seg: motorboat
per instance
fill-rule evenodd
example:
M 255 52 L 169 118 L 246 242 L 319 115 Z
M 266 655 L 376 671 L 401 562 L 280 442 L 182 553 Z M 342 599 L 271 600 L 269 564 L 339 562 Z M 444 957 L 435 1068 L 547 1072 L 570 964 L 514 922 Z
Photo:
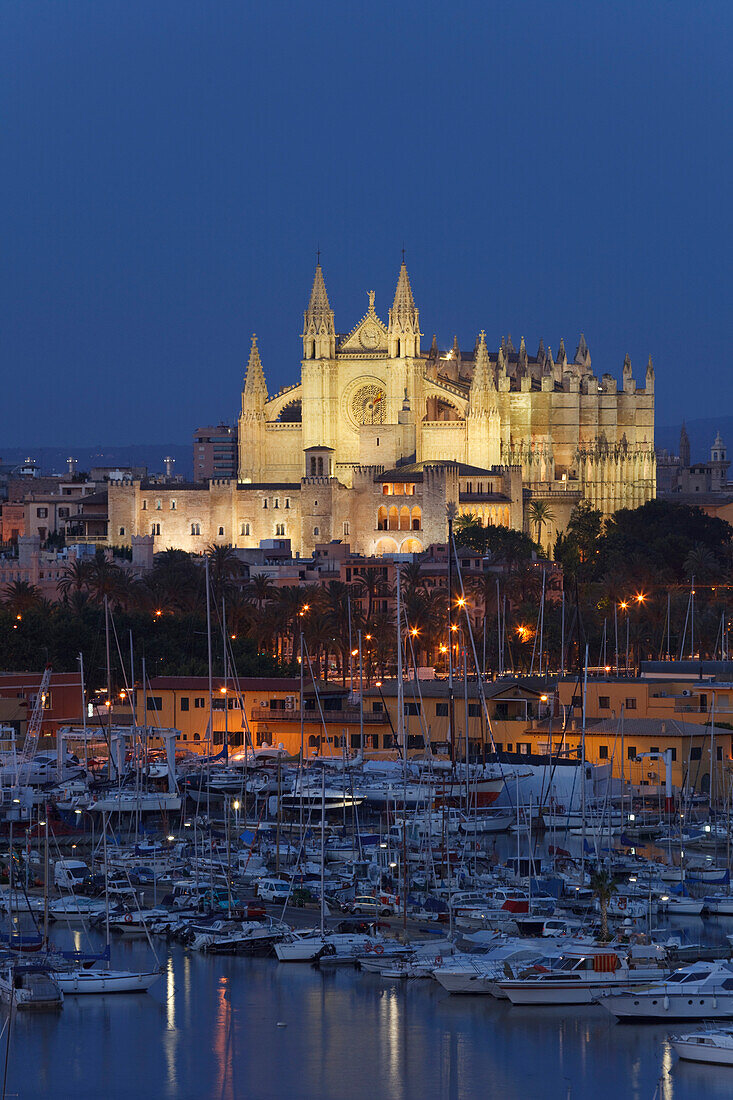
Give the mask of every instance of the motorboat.
M 151 791 L 118 790 L 114 789 L 98 796 L 88 807 L 89 812 L 117 813 L 122 814 L 176 812 L 180 811 L 182 799 L 179 795 L 165 792 Z
M 104 901 L 95 900 L 83 896 L 71 894 L 57 899 L 49 903 L 49 914 L 53 919 L 71 923 L 83 922 L 106 913 L 106 905 Z
M 353 959 L 361 955 L 368 954 L 367 944 L 378 954 L 384 954 L 384 945 L 379 939 L 364 933 L 338 933 L 305 930 L 292 932 L 275 945 L 274 949 L 279 962 L 312 962 L 322 954 L 350 954 Z
M 47 964 L 6 961 L 0 967 L 0 998 L 4 1003 L 12 1005 L 18 1009 L 27 1010 L 60 1009 L 63 1003 L 63 994 L 55 974 Z
M 720 961 L 692 963 L 675 971 L 664 979 L 637 989 L 608 990 L 598 1002 L 621 1022 L 661 1022 L 667 1020 L 698 1020 L 733 1017 L 733 964 Z
M 522 978 L 499 982 L 499 987 L 514 1005 L 575 1005 L 592 1003 L 607 990 L 627 987 L 632 985 L 652 982 L 667 973 L 657 965 L 633 965 L 621 959 L 615 947 L 597 947 L 566 951 L 556 965 L 550 968 L 535 967 L 531 973 Z
M 549 966 L 547 947 L 534 944 L 525 944 L 512 940 L 491 949 L 484 954 L 461 954 L 445 962 L 437 962 L 433 971 L 434 979 L 450 994 L 472 994 L 493 995 L 498 987 L 498 983 L 531 968 L 536 964 Z M 558 951 L 557 960 L 561 957 Z
M 711 1027 L 705 1030 L 670 1037 L 671 1045 L 681 1059 L 690 1061 L 733 1066 L 733 1028 Z

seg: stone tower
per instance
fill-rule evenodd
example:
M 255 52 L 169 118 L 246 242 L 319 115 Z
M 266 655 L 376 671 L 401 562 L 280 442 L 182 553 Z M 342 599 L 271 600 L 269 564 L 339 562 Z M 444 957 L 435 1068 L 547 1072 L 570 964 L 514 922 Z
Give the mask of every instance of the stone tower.
M 255 335 L 253 333 L 250 353 L 242 396 L 242 409 L 239 427 L 239 481 L 244 482 L 260 482 L 266 479 L 267 473 L 265 429 L 266 416 L 265 407 L 268 397 L 266 382 Z
M 679 452 L 680 466 L 689 468 L 690 464 L 690 442 L 685 423 L 683 420 L 680 435 Z
M 471 465 L 488 469 L 500 462 L 500 420 L 496 400 L 496 388 L 485 339 L 485 332 L 481 330 L 475 354 L 475 366 L 469 394 L 469 409 L 467 417 L 467 432 L 468 452 L 471 457 Z

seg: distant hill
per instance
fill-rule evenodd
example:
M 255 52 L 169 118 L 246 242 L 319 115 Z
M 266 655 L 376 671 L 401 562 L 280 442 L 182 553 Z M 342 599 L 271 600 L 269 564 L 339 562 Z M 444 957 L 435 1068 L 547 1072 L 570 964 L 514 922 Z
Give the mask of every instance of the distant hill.
M 710 450 L 717 432 L 720 431 L 723 441 L 729 446 L 729 451 L 733 453 L 733 416 L 720 416 L 715 418 L 706 418 L 686 420 L 686 428 L 690 439 L 691 461 L 698 462 L 709 460 Z M 665 449 L 677 455 L 679 451 L 679 441 L 681 425 L 681 420 L 677 425 L 656 427 L 655 432 L 655 444 L 658 449 Z
M 93 466 L 131 466 L 140 465 L 147 466 L 150 473 L 164 472 L 164 460 L 168 455 L 176 459 L 174 473 L 189 479 L 193 477 L 192 444 L 184 445 L 167 443 L 144 445 L 100 445 L 92 448 L 76 447 L 72 444 L 65 447 L 0 447 L 0 463 L 10 463 L 21 462 L 30 457 L 35 461 L 43 473 L 65 473 L 67 469 L 67 460 L 70 455 L 76 459 L 78 471 L 87 471 Z

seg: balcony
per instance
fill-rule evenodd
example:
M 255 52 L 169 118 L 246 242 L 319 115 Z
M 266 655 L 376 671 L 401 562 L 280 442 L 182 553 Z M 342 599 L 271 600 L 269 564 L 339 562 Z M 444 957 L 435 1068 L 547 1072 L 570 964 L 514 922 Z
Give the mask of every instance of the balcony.
M 298 708 L 294 710 L 264 707 L 253 707 L 250 716 L 250 720 L 255 722 L 266 721 L 284 721 L 301 723 L 301 712 Z M 351 725 L 358 725 L 360 721 L 359 709 L 354 708 L 337 711 L 327 710 L 323 712 L 323 718 L 326 723 L 339 723 Z M 386 713 L 364 711 L 363 720 L 365 725 L 388 723 Z M 321 718 L 320 712 L 316 709 L 303 712 L 303 720 L 309 722 L 320 722 Z

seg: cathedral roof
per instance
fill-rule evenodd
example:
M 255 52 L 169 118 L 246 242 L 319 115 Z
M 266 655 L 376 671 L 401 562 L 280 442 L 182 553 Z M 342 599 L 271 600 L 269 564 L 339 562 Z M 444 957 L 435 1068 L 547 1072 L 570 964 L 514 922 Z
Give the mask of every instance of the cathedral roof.
M 495 475 L 496 471 L 476 467 L 451 460 L 436 460 L 408 464 L 383 473 L 376 478 L 377 482 L 418 483 L 422 482 L 425 468 L 443 467 L 457 469 L 459 476 L 490 476 Z

